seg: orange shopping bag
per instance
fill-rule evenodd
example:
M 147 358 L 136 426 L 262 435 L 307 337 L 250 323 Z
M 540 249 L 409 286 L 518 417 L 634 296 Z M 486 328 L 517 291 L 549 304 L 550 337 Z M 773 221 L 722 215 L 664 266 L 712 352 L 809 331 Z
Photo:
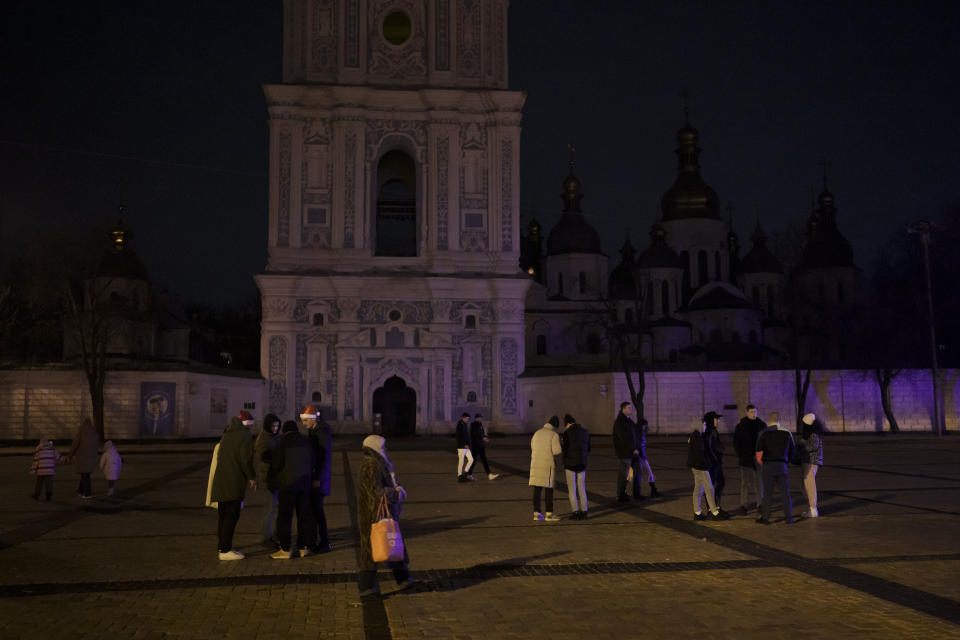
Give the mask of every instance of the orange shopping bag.
M 373 560 L 375 562 L 383 562 L 402 561 L 404 557 L 404 544 L 398 523 L 390 515 L 385 496 L 382 496 L 377 510 L 377 519 L 371 526 L 370 540 Z

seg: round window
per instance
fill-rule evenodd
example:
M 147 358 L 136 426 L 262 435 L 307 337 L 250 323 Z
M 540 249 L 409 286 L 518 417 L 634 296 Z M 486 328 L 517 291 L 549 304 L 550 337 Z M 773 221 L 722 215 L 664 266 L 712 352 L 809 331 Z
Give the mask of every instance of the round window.
M 401 317 L 401 312 L 398 310 L 394 310 L 390 311 L 389 316 L 390 321 L 394 321 L 395 322 L 400 320 L 402 316 Z
M 395 46 L 401 45 L 408 41 L 411 35 L 412 29 L 412 24 L 410 18 L 405 12 L 400 11 L 396 11 L 387 15 L 384 20 L 382 29 L 384 38 L 391 44 Z

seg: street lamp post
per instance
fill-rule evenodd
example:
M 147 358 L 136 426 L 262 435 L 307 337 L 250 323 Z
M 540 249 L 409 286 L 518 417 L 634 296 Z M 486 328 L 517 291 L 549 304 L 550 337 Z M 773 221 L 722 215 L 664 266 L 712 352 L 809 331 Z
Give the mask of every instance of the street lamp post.
M 928 308 L 931 351 L 931 363 L 933 398 L 933 409 L 934 431 L 936 435 L 941 436 L 941 424 L 939 414 L 938 377 L 937 347 L 935 329 L 929 249 L 930 236 L 934 226 L 931 222 L 924 220 L 913 223 L 907 230 L 909 234 L 919 234 L 923 251 Z

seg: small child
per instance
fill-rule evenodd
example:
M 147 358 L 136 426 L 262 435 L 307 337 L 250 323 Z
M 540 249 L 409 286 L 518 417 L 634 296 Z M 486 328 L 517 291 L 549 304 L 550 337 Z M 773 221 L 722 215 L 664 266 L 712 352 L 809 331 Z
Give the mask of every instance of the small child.
M 35 488 L 32 496 L 34 500 L 39 500 L 41 490 L 45 490 L 46 501 L 50 501 L 53 493 L 55 468 L 56 464 L 65 458 L 55 449 L 52 441 L 41 435 L 40 441 L 35 450 L 29 473 L 36 476 Z
M 99 467 L 107 480 L 108 484 L 107 496 L 113 496 L 115 492 L 115 484 L 122 468 L 122 459 L 115 447 L 111 439 L 104 443 L 104 450 L 99 462 Z

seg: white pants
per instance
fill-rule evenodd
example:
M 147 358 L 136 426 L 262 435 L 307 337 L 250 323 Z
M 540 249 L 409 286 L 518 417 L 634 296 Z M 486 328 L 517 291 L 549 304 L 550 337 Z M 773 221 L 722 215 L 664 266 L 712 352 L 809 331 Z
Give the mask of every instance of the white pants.
M 457 473 L 458 477 L 464 475 L 465 471 L 470 468 L 473 462 L 473 456 L 469 448 L 457 448 L 458 458 L 458 469 Z
M 585 512 L 588 511 L 588 504 L 585 489 L 585 471 L 576 472 L 565 468 L 565 475 L 570 504 L 573 512 L 581 511 Z

